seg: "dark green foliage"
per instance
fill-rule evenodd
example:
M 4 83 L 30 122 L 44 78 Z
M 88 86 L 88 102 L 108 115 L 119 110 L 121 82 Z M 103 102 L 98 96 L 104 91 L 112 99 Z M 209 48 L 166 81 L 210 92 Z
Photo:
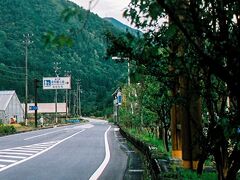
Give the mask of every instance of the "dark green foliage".
M 14 134 L 16 131 L 15 127 L 11 125 L 6 125 L 0 124 L 0 136 L 3 135 Z
M 111 95 L 114 89 L 120 81 L 125 81 L 127 67 L 117 64 L 111 61 L 104 61 L 106 49 L 106 40 L 104 35 L 106 31 L 118 33 L 111 24 L 65 0 L 58 0 L 60 1 L 50 0 L 45 1 L 39 0 L 6 0 L 0 2 L 0 90 L 16 90 L 21 102 L 24 102 L 25 92 L 25 48 L 23 42 L 23 34 L 33 34 L 32 40 L 33 42 L 28 48 L 29 99 L 30 103 L 34 101 L 33 82 L 35 78 L 42 80 L 42 77 L 54 77 L 53 62 L 61 62 L 61 66 L 60 76 L 65 76 L 64 71 L 71 71 L 72 79 L 72 90 L 76 90 L 76 80 L 80 78 L 82 92 L 81 96 L 82 106 L 82 115 L 88 115 L 93 114 L 97 111 L 99 115 L 103 115 L 105 110 L 112 105 Z M 54 91 L 43 90 L 39 87 L 39 102 L 54 102 Z M 65 98 L 65 90 L 59 91 L 58 101 L 63 102 Z M 77 17 L 70 17 L 77 13 Z
M 137 58 L 141 64 L 152 67 L 159 67 L 158 64 L 163 64 L 165 57 L 169 64 L 165 64 L 165 69 L 169 67 L 169 71 L 174 71 L 171 77 L 185 75 L 191 82 L 191 87 L 189 87 L 188 94 L 197 94 L 200 89 L 203 102 L 203 109 L 206 113 L 204 117 L 208 130 L 201 144 L 202 153 L 198 165 L 198 173 L 202 173 L 203 164 L 207 157 L 212 154 L 215 160 L 219 179 L 236 179 L 236 175 L 240 168 L 240 163 L 237 157 L 240 155 L 239 142 L 239 133 L 238 133 L 240 114 L 240 82 L 239 78 L 240 70 L 239 50 L 240 24 L 240 5 L 238 0 L 227 1 L 221 0 L 210 0 L 206 1 L 198 0 L 192 0 L 188 1 L 184 0 L 170 0 L 166 1 L 160 0 L 132 0 L 129 6 L 129 9 L 125 11 L 125 15 L 129 17 L 138 26 L 147 30 L 147 37 L 150 37 L 144 42 L 148 42 L 143 55 Z M 168 57 L 161 54 L 157 59 L 153 49 L 164 49 Z M 179 103 L 184 104 L 188 104 L 188 99 L 178 99 Z M 227 98 L 231 98 L 227 106 Z M 166 18 L 163 24 L 161 18 Z M 179 83 L 175 85 L 179 90 Z M 161 78 L 163 74 L 158 73 Z M 174 83 L 167 83 L 174 86 Z M 160 72 L 165 71 L 161 68 Z

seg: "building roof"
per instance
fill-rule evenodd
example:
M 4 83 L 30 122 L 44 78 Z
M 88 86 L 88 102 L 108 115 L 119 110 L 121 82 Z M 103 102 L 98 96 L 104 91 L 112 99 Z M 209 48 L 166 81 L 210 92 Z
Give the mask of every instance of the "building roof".
M 0 110 L 4 110 L 6 109 L 8 104 L 15 93 L 15 91 L 0 91 Z

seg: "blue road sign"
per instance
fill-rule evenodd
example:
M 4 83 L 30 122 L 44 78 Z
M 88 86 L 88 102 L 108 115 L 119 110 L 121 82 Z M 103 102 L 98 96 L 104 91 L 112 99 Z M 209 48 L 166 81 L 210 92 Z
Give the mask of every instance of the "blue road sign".
M 29 110 L 38 110 L 38 106 L 29 106 Z
M 122 96 L 117 96 L 117 102 L 120 106 L 122 102 Z

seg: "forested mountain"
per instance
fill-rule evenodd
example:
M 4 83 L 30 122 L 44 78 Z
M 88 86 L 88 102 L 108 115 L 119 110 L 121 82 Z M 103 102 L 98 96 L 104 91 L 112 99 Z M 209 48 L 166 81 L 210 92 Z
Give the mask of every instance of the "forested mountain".
M 113 26 L 120 30 L 124 32 L 128 32 L 136 36 L 144 34 L 142 32 L 136 29 L 134 29 L 122 23 L 114 18 L 110 17 L 106 17 L 103 19 L 111 23 L 112 25 L 113 23 Z
M 25 47 L 23 41 L 24 39 L 23 34 L 33 34 L 31 39 L 33 43 L 29 45 L 28 50 L 29 95 L 29 102 L 33 101 L 33 80 L 36 78 L 42 81 L 42 77 L 55 77 L 53 66 L 53 62 L 60 62 L 60 76 L 64 76 L 64 71 L 71 71 L 72 77 L 72 90 L 71 94 L 73 95 L 76 88 L 76 80 L 81 80 L 81 86 L 82 92 L 81 96 L 82 108 L 82 114 L 89 114 L 102 115 L 102 111 L 110 110 L 112 103 L 112 99 L 111 94 L 119 83 L 126 81 L 126 75 L 127 67 L 123 64 L 117 64 L 111 61 L 104 60 L 106 48 L 106 40 L 103 34 L 107 31 L 114 32 L 119 32 L 111 24 L 103 20 L 96 15 L 90 13 L 78 7 L 74 4 L 65 0 L 0 0 L 0 90 L 16 90 L 16 91 L 22 103 L 24 101 L 25 93 Z M 43 39 L 44 32 L 49 32 L 59 34 L 67 34 L 74 29 L 77 30 L 73 37 L 73 45 L 68 47 L 56 48 L 46 48 Z M 81 19 L 73 18 L 66 22 L 61 19 L 61 14 L 67 8 L 79 8 L 81 13 L 77 15 Z M 39 102 L 54 102 L 54 90 L 43 90 L 39 87 Z M 64 102 L 65 90 L 59 90 L 58 102 Z M 72 103 L 75 98 L 72 95 Z

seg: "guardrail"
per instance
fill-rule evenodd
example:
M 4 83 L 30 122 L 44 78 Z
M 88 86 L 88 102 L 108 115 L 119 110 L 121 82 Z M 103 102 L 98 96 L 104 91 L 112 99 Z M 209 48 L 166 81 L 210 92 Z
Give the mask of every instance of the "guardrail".
M 80 123 L 80 119 L 68 119 L 70 120 L 65 120 L 66 123 Z

